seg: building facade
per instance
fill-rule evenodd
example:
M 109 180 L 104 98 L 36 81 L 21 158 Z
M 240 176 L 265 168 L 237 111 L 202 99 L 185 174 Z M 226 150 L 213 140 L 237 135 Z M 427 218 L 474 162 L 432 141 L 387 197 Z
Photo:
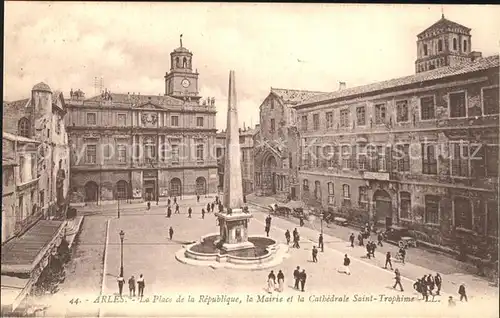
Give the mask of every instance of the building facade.
M 396 224 L 408 227 L 421 243 L 456 248 L 460 241 L 469 254 L 485 257 L 488 252 L 497 256 L 498 231 L 499 79 L 499 56 L 483 58 L 473 54 L 468 61 L 450 66 L 437 65 L 435 70 L 417 72 L 417 74 L 373 84 L 341 90 L 309 100 L 296 107 L 300 119 L 301 147 L 301 165 L 299 173 L 303 201 L 316 201 L 326 210 L 360 224 L 371 222 L 386 227 Z M 447 39 L 453 47 L 453 36 Z M 431 27 L 427 32 L 435 32 Z
M 298 153 L 299 137 L 297 127 L 297 119 L 296 110 L 292 107 L 311 97 L 320 95 L 325 93 L 301 90 L 282 89 L 271 88 L 270 92 L 260 106 L 260 126 L 254 137 L 254 157 L 255 183 L 254 190 L 256 195 L 263 196 L 276 196 L 284 200 L 297 198 L 299 185 L 297 175 L 299 158 Z
M 99 96 L 86 99 L 80 94 L 71 94 L 72 98 L 67 101 L 69 112 L 67 119 L 71 149 L 71 187 L 78 194 L 74 196 L 74 201 L 99 202 L 103 200 L 129 199 L 158 201 L 160 197 L 212 193 L 217 191 L 217 162 L 215 156 L 216 131 L 215 126 L 215 98 L 210 98 L 202 100 L 198 92 L 198 73 L 192 69 L 192 53 L 182 46 L 171 52 L 171 69 L 165 76 L 165 95 L 118 94 L 106 91 Z

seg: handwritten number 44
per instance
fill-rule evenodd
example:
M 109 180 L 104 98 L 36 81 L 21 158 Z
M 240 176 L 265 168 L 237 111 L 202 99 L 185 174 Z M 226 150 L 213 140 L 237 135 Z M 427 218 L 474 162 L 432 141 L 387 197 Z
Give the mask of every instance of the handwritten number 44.
M 70 300 L 69 303 L 72 304 L 76 305 L 82 302 L 78 299 L 80 298 L 74 298 Z

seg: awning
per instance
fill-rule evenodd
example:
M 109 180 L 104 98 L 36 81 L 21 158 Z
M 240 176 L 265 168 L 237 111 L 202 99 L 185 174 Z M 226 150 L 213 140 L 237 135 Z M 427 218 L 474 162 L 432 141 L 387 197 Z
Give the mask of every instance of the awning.
M 65 222 L 61 221 L 44 220 L 40 220 L 31 228 L 22 235 L 9 241 L 2 246 L 1 255 L 2 264 L 1 269 L 2 275 L 7 273 L 22 274 L 30 274 L 48 254 L 52 249 L 60 244 L 63 234 Z

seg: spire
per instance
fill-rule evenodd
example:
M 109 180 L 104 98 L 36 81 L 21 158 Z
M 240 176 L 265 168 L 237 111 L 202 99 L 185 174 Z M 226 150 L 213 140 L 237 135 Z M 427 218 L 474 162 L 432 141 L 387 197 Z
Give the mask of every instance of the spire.
M 442 19 L 445 19 L 444 13 L 444 9 L 442 5 L 441 7 Z
M 180 34 L 180 46 L 182 49 L 183 45 L 182 40 L 183 34 Z
M 235 74 L 233 70 L 231 70 L 229 76 L 229 83 L 226 139 L 226 154 L 224 180 L 224 186 L 225 190 L 223 203 L 226 208 L 237 209 L 241 208 L 243 205 L 243 194 L 241 168 L 241 159 L 239 139 L 238 124 L 237 103 L 235 81 Z

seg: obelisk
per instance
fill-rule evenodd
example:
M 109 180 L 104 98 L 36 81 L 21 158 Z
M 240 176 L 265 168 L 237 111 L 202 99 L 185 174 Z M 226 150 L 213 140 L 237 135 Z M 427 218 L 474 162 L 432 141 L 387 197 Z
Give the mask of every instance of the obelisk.
M 231 70 L 229 76 L 228 108 L 227 113 L 226 147 L 224 178 L 224 192 L 223 203 L 224 207 L 232 209 L 240 209 L 243 205 L 243 191 L 242 184 L 241 161 L 240 146 L 239 139 L 237 103 L 235 80 L 235 74 L 233 70 Z

